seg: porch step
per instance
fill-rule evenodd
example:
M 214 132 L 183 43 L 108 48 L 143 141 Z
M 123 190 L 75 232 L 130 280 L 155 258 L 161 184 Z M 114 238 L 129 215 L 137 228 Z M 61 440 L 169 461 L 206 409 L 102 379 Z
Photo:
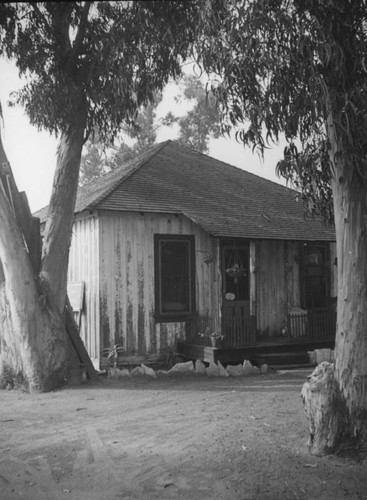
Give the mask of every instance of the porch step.
M 266 363 L 269 367 L 279 368 L 308 367 L 313 365 L 310 362 L 309 357 L 306 351 L 299 351 L 297 352 L 290 352 L 268 353 L 260 353 L 256 355 L 257 362 L 260 364 Z

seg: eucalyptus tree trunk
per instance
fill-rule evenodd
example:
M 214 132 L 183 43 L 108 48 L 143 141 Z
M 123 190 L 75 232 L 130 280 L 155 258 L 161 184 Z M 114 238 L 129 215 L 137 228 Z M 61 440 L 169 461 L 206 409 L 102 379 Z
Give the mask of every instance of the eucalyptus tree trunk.
M 316 454 L 322 454 L 332 451 L 345 441 L 352 439 L 363 446 L 367 445 L 367 233 L 367 181 L 349 161 L 343 153 L 342 138 L 338 136 L 334 122 L 330 119 L 328 126 L 328 132 L 331 150 L 330 157 L 333 168 L 333 192 L 337 249 L 338 283 L 337 324 L 334 365 L 318 367 L 309 381 L 303 388 L 303 396 L 310 423 L 310 438 L 309 443 L 311 451 Z
M 360 177 L 346 162 L 342 159 L 335 162 L 336 173 L 333 188 L 337 247 L 338 273 L 338 312 L 336 342 L 335 376 L 340 389 L 342 398 L 346 405 L 350 419 L 352 435 L 367 438 L 367 233 L 367 182 Z
M 32 391 L 47 391 L 68 381 L 80 381 L 79 360 L 65 328 L 64 308 L 65 304 L 68 258 L 73 220 L 85 121 L 83 117 L 78 123 L 62 134 L 58 149 L 57 163 L 50 206 L 45 230 L 42 268 L 39 276 L 34 276 L 30 258 L 24 243 L 24 239 L 5 193 L 0 184 L 0 261 L 2 270 L 0 277 L 0 386 L 11 386 L 20 385 Z M 8 161 L 2 148 L 3 161 Z
M 66 131 L 62 133 L 58 147 L 57 162 L 52 191 L 44 234 L 41 275 L 50 285 L 57 306 L 60 312 L 64 310 L 66 294 L 68 262 L 76 197 L 78 182 L 81 156 L 84 138 L 85 120 L 83 116 L 76 125 L 71 127 Z
M 32 391 L 47 391 L 63 383 L 68 379 L 77 375 L 76 368 L 78 364 L 64 328 L 62 318 L 47 299 L 43 300 L 40 296 L 28 253 L 25 248 L 24 241 L 4 191 L 0 188 L 0 259 L 3 270 L 2 282 L 0 286 L 0 381 L 2 387 L 18 385 L 22 386 Z

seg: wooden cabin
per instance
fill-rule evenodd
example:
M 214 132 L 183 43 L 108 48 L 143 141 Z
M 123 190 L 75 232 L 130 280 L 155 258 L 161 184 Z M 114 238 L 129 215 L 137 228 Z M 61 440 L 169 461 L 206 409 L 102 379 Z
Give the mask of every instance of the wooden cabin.
M 80 334 L 93 361 L 98 365 L 102 362 L 101 351 L 117 344 L 124 349 L 122 357 L 126 362 L 154 361 L 171 349 L 178 349 L 186 356 L 206 358 L 210 349 L 226 352 L 269 343 L 273 345 L 303 341 L 322 344 L 335 338 L 336 267 L 334 230 L 317 220 L 305 218 L 302 202 L 295 191 L 259 177 L 168 140 L 155 146 L 126 164 L 79 189 L 77 200 L 68 274 L 69 291 L 80 326 Z M 222 345 L 212 348 L 209 334 L 214 331 L 221 332 Z

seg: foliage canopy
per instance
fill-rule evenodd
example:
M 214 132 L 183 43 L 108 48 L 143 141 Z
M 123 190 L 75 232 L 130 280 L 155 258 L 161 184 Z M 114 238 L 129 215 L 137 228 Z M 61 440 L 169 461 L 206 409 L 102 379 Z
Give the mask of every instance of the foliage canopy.
M 0 54 L 15 59 L 20 73 L 28 78 L 28 83 L 18 92 L 13 95 L 13 103 L 23 104 L 32 124 L 52 132 L 66 131 L 71 124 L 85 114 L 87 135 L 97 128 L 101 138 L 108 139 L 115 136 L 122 123 L 132 124 L 139 107 L 153 99 L 154 91 L 162 89 L 169 77 L 177 77 L 181 72 L 181 62 L 188 54 L 192 40 L 191 29 L 184 20 L 191 19 L 197 5 L 193 2 L 56 2 L 4 4 L 0 7 Z
M 278 140 L 283 132 L 290 146 L 285 150 L 284 160 L 278 166 L 278 171 L 303 189 L 305 201 L 310 200 L 312 209 L 321 209 L 331 219 L 332 211 L 330 181 L 333 173 L 328 155 L 329 145 L 325 127 L 330 118 L 335 125 L 335 132 L 343 138 L 343 149 L 337 153 L 345 156 L 361 181 L 367 178 L 367 143 L 365 135 L 367 124 L 367 80 L 366 76 L 367 36 L 367 12 L 365 0 L 341 0 L 322 2 L 318 0 L 271 1 L 215 0 L 206 2 L 206 16 L 202 16 L 199 28 L 200 40 L 196 47 L 198 60 L 206 71 L 218 76 L 212 87 L 219 101 L 226 125 L 239 127 L 237 139 L 262 150 Z M 299 140 L 302 148 L 296 146 Z

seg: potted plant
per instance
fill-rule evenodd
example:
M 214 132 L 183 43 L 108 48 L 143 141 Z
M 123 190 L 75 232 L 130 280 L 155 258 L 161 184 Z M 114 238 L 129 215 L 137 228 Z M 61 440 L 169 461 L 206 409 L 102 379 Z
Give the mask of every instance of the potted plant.
M 208 329 L 207 329 L 205 333 L 205 334 L 200 333 L 198 334 L 202 337 L 209 337 L 211 342 L 212 347 L 216 347 L 216 348 L 220 347 L 224 338 L 224 337 L 220 331 L 218 330 L 214 331 L 210 333 Z
M 220 347 L 224 338 L 220 331 L 215 331 L 211 333 L 210 336 L 212 347 Z

